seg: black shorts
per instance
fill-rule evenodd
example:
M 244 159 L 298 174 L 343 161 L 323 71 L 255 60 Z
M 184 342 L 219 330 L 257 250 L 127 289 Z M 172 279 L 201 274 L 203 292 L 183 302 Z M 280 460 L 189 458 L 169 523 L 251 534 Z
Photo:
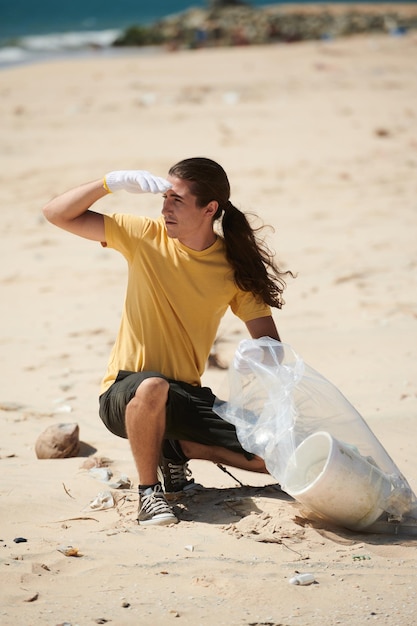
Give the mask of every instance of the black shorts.
M 166 425 L 165 438 L 170 439 L 191 441 L 210 446 L 220 446 L 242 454 L 248 459 L 254 458 L 252 454 L 244 450 L 238 440 L 235 427 L 228 422 L 224 420 L 213 411 L 215 396 L 210 388 L 191 385 L 187 383 L 170 379 L 157 372 L 148 371 L 139 373 L 121 370 L 114 383 L 99 397 L 99 414 L 104 424 L 111 433 L 123 438 L 127 438 L 125 423 L 125 414 L 126 406 L 134 396 L 138 387 L 145 378 L 158 377 L 167 380 L 169 384 L 169 390 L 166 408 Z

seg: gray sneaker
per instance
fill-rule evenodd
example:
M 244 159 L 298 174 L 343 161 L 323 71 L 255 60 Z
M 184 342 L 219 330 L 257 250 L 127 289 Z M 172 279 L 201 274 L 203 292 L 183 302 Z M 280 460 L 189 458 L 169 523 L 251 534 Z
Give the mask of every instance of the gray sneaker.
M 161 486 L 158 484 L 153 487 L 151 487 L 142 492 L 139 492 L 139 499 L 138 522 L 141 525 L 166 525 L 176 523 L 179 521 L 168 504 Z
M 160 463 L 158 470 L 158 477 L 163 485 L 167 496 L 171 494 L 178 494 L 181 492 L 185 492 L 202 488 L 202 486 L 194 481 L 191 477 L 191 471 L 188 466 L 187 462 L 183 463 L 170 460 L 162 457 Z

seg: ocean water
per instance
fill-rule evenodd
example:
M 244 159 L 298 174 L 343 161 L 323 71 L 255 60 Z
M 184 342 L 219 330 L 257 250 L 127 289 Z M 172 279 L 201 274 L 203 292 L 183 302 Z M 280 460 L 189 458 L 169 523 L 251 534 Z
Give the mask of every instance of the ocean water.
M 0 66 L 35 61 L 53 57 L 80 54 L 85 54 L 93 48 L 108 49 L 121 31 L 133 24 L 148 24 L 166 16 L 179 13 L 193 7 L 207 8 L 209 3 L 205 0 L 95 0 L 41 0 L 37 3 L 32 0 L 0 0 Z M 316 3 L 315 0 L 294 0 L 290 3 L 283 1 L 253 0 L 249 3 L 254 6 Z M 348 0 L 332 0 L 341 2 L 348 3 Z M 373 4 L 383 4 L 378 1 Z

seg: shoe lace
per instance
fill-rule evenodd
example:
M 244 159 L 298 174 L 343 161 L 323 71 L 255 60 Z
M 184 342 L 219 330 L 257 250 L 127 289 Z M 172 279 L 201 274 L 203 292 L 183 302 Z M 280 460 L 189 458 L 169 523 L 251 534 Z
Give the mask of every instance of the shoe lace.
M 177 484 L 189 481 L 187 480 L 191 477 L 192 473 L 189 468 L 187 463 L 181 464 L 177 464 L 170 461 L 167 464 L 169 471 L 170 476 L 172 483 Z
M 155 489 L 150 494 L 142 495 L 141 510 L 147 513 L 157 514 L 162 513 L 171 512 L 171 509 L 166 501 L 163 493 L 159 487 L 155 487 Z

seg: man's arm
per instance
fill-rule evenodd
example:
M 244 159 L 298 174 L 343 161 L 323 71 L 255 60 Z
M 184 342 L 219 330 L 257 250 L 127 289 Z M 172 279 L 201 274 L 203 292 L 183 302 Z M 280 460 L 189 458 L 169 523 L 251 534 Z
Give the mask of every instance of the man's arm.
M 106 174 L 105 178 L 84 184 L 68 191 L 51 200 L 43 209 L 46 219 L 58 227 L 85 238 L 101 242 L 105 241 L 104 215 L 91 210 L 91 206 L 109 193 L 123 190 L 133 193 L 163 193 L 172 186 L 169 182 L 144 170 L 118 170 Z
M 103 180 L 101 179 L 77 187 L 66 192 L 53 199 L 44 206 L 43 213 L 47 220 L 58 227 L 85 238 L 97 241 L 105 241 L 104 218 L 102 214 L 90 210 L 91 206 L 100 199 L 109 193 L 103 186 Z
M 269 365 L 276 365 L 277 361 L 281 362 L 283 353 L 281 346 L 271 348 L 263 345 L 259 346 L 255 345 L 251 340 L 247 339 L 241 341 L 235 353 L 233 363 L 233 368 L 241 374 L 246 375 L 253 373 L 254 363 L 266 363 Z M 248 330 L 251 335 L 252 339 L 259 339 L 263 337 L 268 337 L 280 341 L 279 335 L 272 316 L 267 316 L 253 319 L 246 323 Z
M 269 337 L 276 340 L 280 341 L 279 334 L 272 316 L 266 316 L 264 317 L 256 318 L 245 323 L 250 334 L 253 339 L 257 339 L 263 337 Z

